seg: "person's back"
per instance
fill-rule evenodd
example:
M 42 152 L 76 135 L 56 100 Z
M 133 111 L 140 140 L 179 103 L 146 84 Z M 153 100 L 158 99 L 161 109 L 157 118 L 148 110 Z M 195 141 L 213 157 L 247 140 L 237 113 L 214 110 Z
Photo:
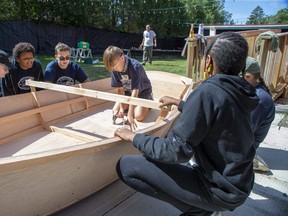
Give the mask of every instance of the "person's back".
M 206 180 L 204 184 L 208 191 L 214 194 L 214 200 L 230 209 L 233 205 L 237 206 L 246 199 L 253 186 L 253 171 L 252 162 L 255 152 L 254 148 L 252 147 L 253 133 L 251 129 L 250 115 L 251 111 L 255 108 L 254 103 L 248 95 L 254 90 L 247 85 L 243 79 L 238 77 L 224 74 L 215 74 L 200 85 L 187 100 L 180 119 L 181 124 L 177 124 L 173 129 L 173 133 L 177 134 L 179 138 L 190 145 L 195 153 L 194 161 L 196 162 L 199 172 L 203 173 Z M 189 126 L 194 127 L 192 135 Z M 242 175 L 234 175 L 236 170 Z M 184 156 L 183 160 L 187 160 Z
M 134 146 L 145 155 L 128 155 L 120 159 L 116 168 L 119 178 L 133 188 L 145 194 L 169 203 L 179 209 L 185 215 L 215 215 L 216 211 L 232 210 L 244 203 L 252 190 L 254 181 L 253 162 L 255 151 L 253 144 L 253 133 L 251 125 L 251 113 L 258 104 L 255 88 L 238 75 L 244 67 L 248 51 L 248 45 L 246 41 L 241 35 L 231 32 L 225 32 L 215 37 L 206 47 L 204 59 L 205 70 L 210 72 L 211 76 L 193 91 L 185 102 L 167 96 L 160 98 L 161 106 L 172 105 L 177 105 L 181 114 L 179 119 L 166 137 L 155 137 L 144 134 L 136 134 L 125 128 L 118 128 L 114 134 L 127 141 L 132 141 Z M 189 161 L 192 156 L 195 163 L 191 166 L 187 166 L 182 163 Z
M 275 117 L 275 106 L 269 90 L 267 87 L 260 74 L 260 66 L 258 62 L 255 58 L 248 56 L 246 60 L 246 64 L 244 72 L 244 77 L 250 84 L 256 88 L 256 93 L 259 99 L 259 103 L 257 107 L 252 111 L 251 115 L 252 121 L 252 125 L 254 136 L 254 142 L 253 144 L 256 150 L 260 144 L 264 140 L 267 135 L 271 125 Z M 269 167 L 260 156 L 256 155 L 254 162 L 254 170 L 269 171 Z
M 263 85 L 259 84 L 256 88 L 256 93 L 259 99 L 259 104 L 256 109 L 252 112 L 251 116 L 252 116 L 253 129 L 254 133 L 254 144 L 255 148 L 258 148 L 260 144 L 264 140 L 267 135 L 271 125 L 275 117 L 275 107 L 274 102 L 271 96 Z

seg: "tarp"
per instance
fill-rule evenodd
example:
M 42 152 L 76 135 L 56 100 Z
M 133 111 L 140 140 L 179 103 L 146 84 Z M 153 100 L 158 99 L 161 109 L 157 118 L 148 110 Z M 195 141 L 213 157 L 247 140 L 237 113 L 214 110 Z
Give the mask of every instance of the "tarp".
M 79 27 L 58 25 L 46 23 L 38 23 L 30 21 L 0 21 L 0 49 L 1 49 L 11 54 L 14 46 L 20 42 L 29 42 L 34 46 L 37 54 L 54 54 L 55 45 L 59 42 L 65 43 L 71 47 L 77 48 L 77 42 L 82 41 L 89 42 L 92 53 L 102 53 L 110 45 L 114 45 L 124 49 L 129 49 L 133 47 L 139 47 L 142 41 L 142 34 L 135 34 L 120 32 L 111 32 L 89 27 Z M 170 38 L 157 38 L 157 49 L 170 50 L 178 50 L 184 47 L 185 42 L 185 38 L 172 37 Z

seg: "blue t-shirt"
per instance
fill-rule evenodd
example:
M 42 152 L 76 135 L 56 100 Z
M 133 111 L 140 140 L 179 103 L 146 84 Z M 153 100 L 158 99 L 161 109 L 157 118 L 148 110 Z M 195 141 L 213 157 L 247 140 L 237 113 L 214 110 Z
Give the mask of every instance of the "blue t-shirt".
M 152 88 L 151 83 L 143 67 L 137 60 L 129 58 L 128 56 L 125 56 L 126 62 L 125 61 L 124 71 L 122 72 L 112 71 L 111 78 L 111 87 L 123 87 L 125 91 L 125 95 L 130 96 L 131 96 L 132 90 L 134 89 L 138 89 L 139 93 L 138 97 L 141 98 L 148 99 L 152 99 Z
M 66 69 L 61 69 L 58 64 L 57 60 L 53 60 L 55 61 L 50 62 L 46 67 L 44 78 L 44 81 L 48 81 L 53 83 L 65 85 L 74 85 L 76 82 L 76 80 L 81 83 L 82 83 L 88 79 L 88 77 L 82 69 L 77 63 L 73 62 L 69 62 L 69 63 Z

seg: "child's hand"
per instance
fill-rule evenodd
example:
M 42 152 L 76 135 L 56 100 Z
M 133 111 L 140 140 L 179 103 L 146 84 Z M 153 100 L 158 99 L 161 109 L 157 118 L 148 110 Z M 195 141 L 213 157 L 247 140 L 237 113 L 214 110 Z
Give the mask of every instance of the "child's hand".
M 127 117 L 130 127 L 131 130 L 134 131 L 137 129 L 137 125 L 133 116 L 129 116 L 129 114 Z

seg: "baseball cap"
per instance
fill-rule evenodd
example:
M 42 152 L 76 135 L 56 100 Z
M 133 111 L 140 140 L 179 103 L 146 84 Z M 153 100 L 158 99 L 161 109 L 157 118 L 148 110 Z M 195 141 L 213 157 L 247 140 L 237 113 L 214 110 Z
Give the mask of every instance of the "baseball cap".
M 246 64 L 244 73 L 248 73 L 255 74 L 260 73 L 260 66 L 257 60 L 257 59 L 254 58 L 249 56 L 246 59 Z
M 15 67 L 10 61 L 9 55 L 4 51 L 2 50 L 0 50 L 0 63 L 4 64 L 5 65 L 10 69 L 15 69 Z

